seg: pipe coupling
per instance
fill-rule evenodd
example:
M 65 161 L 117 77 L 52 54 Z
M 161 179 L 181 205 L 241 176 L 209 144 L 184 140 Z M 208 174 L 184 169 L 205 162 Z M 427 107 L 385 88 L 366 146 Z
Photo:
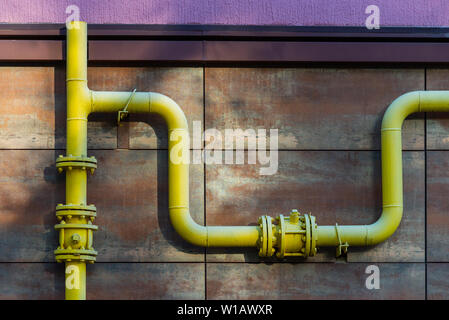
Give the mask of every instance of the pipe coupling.
M 94 222 L 96 215 L 96 208 L 92 205 L 80 205 L 66 204 L 68 205 L 59 204 L 56 208 L 56 215 L 60 223 L 55 225 L 55 229 L 59 231 L 59 247 L 54 251 L 56 262 L 70 261 L 77 261 L 94 263 L 98 252 L 93 249 L 93 231 L 97 231 L 98 227 L 92 224 Z
M 262 234 L 258 242 L 259 256 L 264 257 L 270 257 L 276 254 L 276 257 L 281 259 L 290 256 L 306 257 L 315 255 L 317 251 L 316 245 L 317 237 L 317 226 L 314 215 L 306 214 L 301 214 L 296 210 L 292 210 L 289 216 L 280 215 L 274 219 L 269 216 L 263 216 L 259 218 L 259 225 Z
M 60 155 L 56 161 L 56 167 L 61 174 L 65 170 L 71 170 L 75 168 L 85 170 L 90 170 L 91 174 L 94 174 L 94 172 L 97 167 L 97 161 L 94 157 L 74 156 L 70 155 L 66 156 Z

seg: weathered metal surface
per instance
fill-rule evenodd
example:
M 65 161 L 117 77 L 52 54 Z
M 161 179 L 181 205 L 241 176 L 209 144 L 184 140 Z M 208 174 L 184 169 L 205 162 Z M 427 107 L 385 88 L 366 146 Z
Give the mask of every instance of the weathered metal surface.
M 317 219 L 318 225 L 327 225 L 370 224 L 377 220 L 382 210 L 381 176 L 380 153 L 365 151 L 350 152 L 344 151 L 279 151 L 279 171 L 273 176 L 259 176 L 260 165 L 206 165 L 206 219 L 208 225 L 241 225 L 254 224 L 260 215 L 269 215 L 288 214 L 290 210 L 295 208 L 304 213 L 311 212 Z M 373 247 L 359 248 L 349 247 L 348 261 L 419 262 L 424 260 L 424 221 L 425 217 L 424 202 L 424 152 L 404 152 L 404 200 L 405 206 L 403 219 L 399 228 L 393 236 L 385 242 Z M 232 250 L 208 249 L 207 261 L 260 261 L 255 251 L 244 249 Z M 319 249 L 318 256 L 306 260 L 310 262 L 335 260 L 335 249 Z
M 95 236 L 95 247 L 99 253 L 96 261 L 102 262 L 113 261 L 132 262 L 155 261 L 161 262 L 174 261 L 204 261 L 204 249 L 190 245 L 181 238 L 174 230 L 169 220 L 168 205 L 168 173 L 167 169 L 168 159 L 166 150 L 117 150 L 113 151 L 92 151 L 90 155 L 95 156 L 98 160 L 98 168 L 88 183 L 88 202 L 94 203 L 97 208 L 97 218 L 95 222 L 100 227 Z M 191 178 L 190 183 L 191 192 L 190 196 L 192 216 L 198 223 L 202 224 L 204 216 L 203 201 L 203 165 L 192 165 L 190 169 Z
M 58 200 L 64 197 L 63 183 L 64 179 L 62 175 L 58 176 L 54 161 L 58 153 L 52 150 L 0 150 L 0 258 L 1 262 L 23 262 L 54 261 L 53 252 L 57 239 L 57 234 L 53 228 L 56 220 L 55 213 L 55 206 Z
M 449 217 L 448 213 L 449 207 L 449 201 L 448 197 L 449 187 L 449 174 L 448 170 L 449 162 L 449 152 L 441 151 L 429 151 L 427 154 L 427 255 L 428 261 L 439 262 L 449 262 Z
M 428 263 L 427 268 L 427 295 L 428 299 L 437 300 L 449 300 L 449 263 Z
M 119 263 L 109 264 L 99 263 L 88 267 L 87 299 L 129 299 L 133 300 L 146 299 L 204 299 L 205 295 L 204 273 L 205 268 L 203 263 Z M 0 299 L 31 299 L 35 300 L 46 299 L 62 299 L 64 295 L 64 265 L 53 263 L 0 263 Z
M 258 216 L 286 214 L 293 208 L 316 215 L 318 224 L 363 224 L 375 222 L 381 211 L 380 153 L 372 151 L 380 148 L 380 123 L 385 109 L 394 98 L 407 91 L 423 89 L 424 70 L 417 69 L 332 69 L 206 68 L 206 128 L 255 128 L 280 128 L 279 147 L 285 149 L 334 149 L 338 151 L 280 151 L 279 170 L 274 176 L 259 176 L 259 165 L 206 165 L 207 179 L 204 187 L 203 165 L 192 165 L 190 181 L 192 216 L 200 224 L 204 223 L 204 191 L 206 187 L 207 225 L 239 225 L 256 224 Z M 97 205 L 99 230 L 95 235 L 95 247 L 99 252 L 97 265 L 89 266 L 88 299 L 179 299 L 203 299 L 205 295 L 204 276 L 204 249 L 189 245 L 175 233 L 168 218 L 167 177 L 166 127 L 160 117 L 133 114 L 117 132 L 116 115 L 91 115 L 89 125 L 89 154 L 100 160 L 95 175 L 89 178 L 88 201 Z M 65 147 L 65 110 L 64 67 L 0 67 L 0 107 L 0 149 L 49 149 L 45 150 L 0 150 L 0 262 L 17 262 L 0 264 L 0 292 L 0 299 L 61 298 L 64 290 L 60 265 L 23 262 L 52 262 L 57 235 L 53 228 L 56 221 L 54 207 L 64 199 L 64 176 L 56 173 L 54 161 Z M 422 262 L 424 258 L 424 152 L 404 152 L 404 185 L 405 207 L 403 221 L 391 239 L 375 247 L 349 248 L 348 264 L 313 263 L 335 261 L 335 248 L 320 249 L 318 256 L 308 259 L 306 264 L 281 263 L 270 265 L 219 262 L 260 262 L 255 249 L 208 249 L 208 298 L 345 298 L 400 298 L 423 299 L 424 264 L 381 264 L 381 291 L 364 289 L 364 264 L 352 262 Z M 95 90 L 151 91 L 162 92 L 173 98 L 186 112 L 191 129 L 193 120 L 203 120 L 203 68 L 154 68 L 90 67 L 89 86 Z M 449 157 L 443 152 L 427 152 L 427 255 L 429 261 L 448 262 L 448 220 L 445 194 Z M 449 142 L 449 123 L 446 115 L 427 114 L 427 146 L 431 149 L 447 149 Z M 447 298 L 446 264 L 428 264 L 428 296 L 433 299 Z M 422 150 L 424 146 L 424 126 L 421 115 L 405 122 L 404 149 Z M 427 89 L 448 89 L 447 70 L 427 70 Z M 268 273 L 276 279 L 270 286 L 262 283 Z M 153 262 L 149 263 L 120 263 L 116 262 Z
M 89 178 L 88 201 L 97 205 L 99 231 L 95 233 L 95 249 L 99 251 L 98 261 L 204 261 L 204 249 L 191 246 L 179 237 L 172 227 L 168 215 L 168 192 L 167 151 L 145 150 L 104 150 L 89 152 L 98 159 L 98 168 L 93 176 Z M 53 251 L 57 243 L 58 236 L 53 227 L 56 221 L 55 206 L 64 200 L 64 175 L 58 175 L 54 163 L 59 152 L 48 150 L 0 150 L 0 253 L 0 262 L 33 262 L 54 261 Z M 191 197 L 192 215 L 196 221 L 203 224 L 203 165 L 191 165 Z
M 0 148 L 6 148 L 13 149 L 17 148 L 38 149 L 51 149 L 55 147 L 55 121 L 59 123 L 64 123 L 64 117 L 61 113 L 63 105 L 55 103 L 60 102 L 63 94 L 60 90 L 56 90 L 56 84 L 58 73 L 54 67 L 0 67 L 0 104 L 1 108 L 0 117 Z M 60 86 L 65 86 L 63 82 Z
M 96 264 L 86 273 L 89 280 L 87 287 L 87 299 L 105 299 L 109 300 L 116 299 L 136 300 L 149 299 L 205 299 L 205 266 L 201 263 L 116 263 L 112 264 Z
M 352 263 L 346 264 L 342 263 L 330 264 L 325 263 L 295 264 L 286 263 L 264 264 L 253 264 L 231 263 L 223 264 L 209 263 L 207 267 L 207 297 L 212 300 L 221 299 L 340 299 L 425 299 L 425 269 L 423 263 L 397 263 L 375 264 L 379 267 L 380 275 L 380 289 L 368 290 L 365 285 L 368 275 L 364 272 L 369 264 L 363 263 Z
M 65 148 L 66 109 L 65 102 L 65 69 L 61 66 L 55 67 L 0 67 L 0 104 L 1 108 L 0 119 L 0 148 L 7 149 L 42 149 Z M 93 115 L 89 117 L 88 132 L 88 148 L 109 149 L 117 147 L 116 115 Z M 102 84 L 92 71 L 93 76 L 90 80 L 94 86 L 101 88 Z
M 427 131 L 427 149 L 431 150 L 440 149 L 449 149 L 449 115 L 446 113 L 427 113 L 427 123 L 426 127 Z M 449 69 L 427 69 L 426 74 L 426 90 L 449 90 Z
M 400 95 L 409 91 L 424 89 L 424 69 L 340 69 L 328 68 L 324 69 L 282 68 L 205 68 L 206 128 L 229 129 L 279 129 L 279 149 L 380 149 L 380 126 L 384 112 L 390 103 Z M 405 121 L 403 133 L 404 149 L 424 149 L 424 123 L 421 115 Z
M 134 88 L 141 92 L 151 91 L 163 93 L 176 101 L 184 111 L 188 120 L 190 129 L 192 133 L 192 121 L 203 121 L 203 68 L 157 68 L 93 67 L 89 69 L 89 87 L 93 90 L 118 91 L 128 91 L 131 93 Z M 145 114 L 131 114 L 129 118 L 129 148 L 134 149 L 154 149 L 167 148 L 167 129 L 164 121 L 160 116 Z M 112 125 L 117 124 L 112 121 Z

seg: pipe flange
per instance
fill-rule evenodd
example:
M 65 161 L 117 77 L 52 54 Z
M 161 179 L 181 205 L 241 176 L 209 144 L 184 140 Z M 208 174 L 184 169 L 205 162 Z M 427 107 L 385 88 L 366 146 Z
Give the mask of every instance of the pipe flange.
M 60 221 L 66 217 L 70 219 L 72 217 L 89 218 L 91 222 L 95 222 L 94 221 L 96 217 L 96 207 L 93 205 L 76 205 L 70 204 L 66 205 L 58 204 L 56 208 L 56 216 L 59 221 Z
M 71 170 L 75 168 L 85 170 L 89 169 L 92 175 L 97 167 L 97 161 L 95 157 L 73 156 L 72 155 L 66 156 L 60 155 L 56 161 L 56 166 L 59 173 L 65 170 Z
M 309 256 L 315 256 L 318 250 L 317 249 L 316 244 L 318 237 L 318 229 L 315 216 L 309 215 L 308 216 L 310 220 L 311 235 L 310 242 L 310 249 Z
M 63 255 L 72 255 L 77 256 L 84 255 L 95 256 L 99 253 L 98 252 L 91 248 L 92 249 L 68 249 L 70 248 L 64 249 L 59 248 L 53 251 L 56 256 Z
M 273 220 L 272 217 L 268 216 L 265 216 L 267 228 L 267 249 L 266 256 L 269 257 L 273 256 L 275 250 L 273 247 L 273 243 L 275 239 L 273 235 L 273 223 L 272 225 Z
M 266 257 L 267 255 L 267 223 L 265 217 L 266 216 L 261 216 L 258 221 L 261 232 L 262 233 L 258 243 L 259 251 L 259 256 L 262 257 Z
M 87 229 L 91 230 L 96 231 L 98 230 L 98 226 L 90 224 L 85 224 L 67 223 L 62 223 L 54 226 L 54 227 L 56 230 L 61 229 Z
M 281 241 L 278 241 L 279 244 L 277 253 L 276 254 L 277 258 L 283 259 L 285 255 L 285 227 L 286 229 L 285 224 L 284 216 L 281 214 L 275 219 L 278 221 L 278 227 L 279 225 L 278 232 L 278 236 L 277 238 Z
M 317 252 L 316 244 L 317 238 L 317 226 L 315 217 L 309 214 L 304 214 L 304 218 L 306 229 L 306 239 L 305 252 L 305 257 L 311 256 L 315 256 Z
M 275 232 L 276 228 L 273 224 L 273 218 L 269 216 L 261 216 L 258 221 L 260 229 L 262 234 L 260 238 L 258 243 L 259 251 L 259 257 L 269 257 L 273 256 L 276 250 L 273 245 L 276 243 L 276 239 Z

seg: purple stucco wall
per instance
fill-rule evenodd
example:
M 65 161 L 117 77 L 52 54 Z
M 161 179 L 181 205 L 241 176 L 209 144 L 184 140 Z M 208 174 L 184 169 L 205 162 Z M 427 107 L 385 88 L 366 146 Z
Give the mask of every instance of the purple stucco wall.
M 287 0 L 126 0 L 0 0 L 0 23 L 63 23 L 67 16 L 64 9 L 71 4 L 79 6 L 81 13 L 81 18 L 89 23 L 138 24 L 219 24 L 242 25 L 275 25 L 308 26 L 325 25 L 330 26 L 363 26 L 366 18 L 365 9 L 368 5 L 374 4 L 380 8 L 381 16 L 380 22 L 381 26 L 449 26 L 449 0 Z

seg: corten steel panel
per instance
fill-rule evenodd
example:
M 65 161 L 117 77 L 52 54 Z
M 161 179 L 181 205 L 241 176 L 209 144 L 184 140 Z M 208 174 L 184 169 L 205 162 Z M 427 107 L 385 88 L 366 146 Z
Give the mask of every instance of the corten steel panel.
M 425 299 L 425 276 L 424 263 L 398 263 L 376 264 L 380 271 L 380 289 L 368 290 L 365 285 L 366 279 L 369 275 L 365 273 L 366 267 L 371 264 L 361 263 L 346 264 L 342 263 L 330 264 L 325 263 L 297 264 L 284 263 L 266 264 L 246 264 L 236 263 L 220 264 L 210 263 L 207 267 L 207 297 L 212 300 L 221 299 L 367 299 Z
M 56 223 L 55 210 L 56 200 L 64 198 L 64 180 L 62 176 L 58 176 L 54 163 L 57 153 L 51 150 L 0 150 L 0 232 L 1 236 L 0 247 L 0 262 L 23 262 L 54 261 L 53 252 L 57 245 L 57 235 L 53 227 Z
M 447 113 L 427 113 L 427 149 L 449 149 L 449 117 Z M 449 90 L 449 69 L 427 69 L 426 76 L 426 90 Z
M 259 176 L 260 165 L 206 165 L 206 220 L 208 225 L 244 225 L 256 223 L 259 216 L 264 215 L 276 216 L 280 214 L 288 214 L 290 210 L 295 208 L 304 213 L 310 212 L 316 216 L 318 225 L 329 225 L 370 224 L 377 220 L 382 210 L 381 175 L 380 152 L 368 151 L 279 151 L 279 172 L 270 176 Z M 404 215 L 400 227 L 390 239 L 374 247 L 349 247 L 348 261 L 373 262 L 424 262 L 424 227 L 425 221 L 424 198 L 424 152 L 403 152 L 404 162 Z M 259 261 L 256 249 L 236 249 L 232 250 L 216 249 L 208 249 L 207 261 Z M 316 257 L 308 258 L 306 262 L 335 261 L 335 248 L 320 248 Z
M 0 105 L 2 111 L 0 115 L 0 148 L 9 149 L 51 149 L 56 148 L 65 149 L 66 111 L 65 80 L 65 68 L 61 66 L 51 66 L 49 67 L 0 67 Z M 91 115 L 88 124 L 88 147 L 102 149 L 115 148 L 117 144 L 116 119 L 115 115 Z M 93 85 L 99 85 L 95 78 L 92 78 Z
M 131 262 L 152 261 L 204 261 L 204 249 L 192 246 L 180 238 L 170 224 L 168 214 L 168 192 L 167 151 L 145 150 L 101 150 L 88 153 L 98 158 L 98 168 L 94 176 L 88 179 L 88 202 L 97 205 L 97 223 L 99 231 L 94 233 L 94 248 L 99 252 L 98 261 L 127 261 Z M 0 262 L 54 262 L 53 250 L 57 248 L 58 236 L 53 226 L 58 223 L 55 216 L 55 207 L 57 203 L 63 203 L 65 196 L 65 175 L 58 175 L 54 163 L 58 153 L 48 150 L 0 150 L 0 232 L 2 236 L 0 243 Z M 191 204 L 193 217 L 199 223 L 203 223 L 204 212 L 203 205 L 203 166 L 191 165 Z
M 184 111 L 188 120 L 191 133 L 192 131 L 192 121 L 203 121 L 203 68 L 159 68 L 103 67 L 93 67 L 89 69 L 89 85 L 92 90 L 121 91 L 127 91 L 132 92 L 134 88 L 141 92 L 146 92 L 150 91 L 163 93 L 176 101 Z M 156 115 L 138 114 L 130 114 L 129 120 L 129 148 L 134 149 L 154 149 L 167 148 L 167 128 L 162 117 Z M 120 128 L 119 135 L 126 135 L 128 130 L 125 128 Z M 111 120 L 111 125 L 115 128 L 117 120 Z M 126 145 L 125 136 L 123 140 L 119 137 L 123 144 Z M 118 116 L 113 114 L 114 119 Z
M 126 300 L 151 299 L 204 299 L 205 294 L 204 275 L 204 263 L 184 263 L 180 264 L 174 263 L 118 263 L 110 264 L 99 263 L 87 266 L 87 299 L 122 299 Z M 49 263 L 0 263 L 0 299 L 31 299 L 35 300 L 46 299 L 64 299 L 64 269 L 63 264 Z
M 98 261 L 105 262 L 134 262 L 153 261 L 157 262 L 180 261 L 204 261 L 204 249 L 189 244 L 178 235 L 173 228 L 169 219 L 168 206 L 168 159 L 166 150 L 119 150 L 111 151 L 105 150 L 90 152 L 98 161 L 98 168 L 88 183 L 88 202 L 97 205 L 97 216 L 96 223 L 100 229 L 94 234 L 94 246 L 99 252 Z M 203 165 L 191 165 L 190 170 L 190 197 L 192 217 L 199 223 L 203 225 L 204 217 L 204 190 Z
M 441 151 L 429 151 L 427 154 L 427 255 L 428 261 L 439 262 L 449 262 L 449 217 L 448 213 L 449 209 L 449 201 L 448 197 L 449 189 L 449 174 L 448 170 L 449 164 L 449 152 Z
M 105 299 L 109 300 L 120 299 L 132 300 L 161 299 L 205 299 L 205 267 L 203 263 L 125 263 L 103 264 L 98 263 L 89 268 L 87 274 L 88 279 L 87 286 L 87 299 Z
M 64 265 L 53 263 L 0 263 L 0 300 L 43 300 L 64 299 L 64 294 L 65 290 L 64 283 Z
M 220 130 L 240 128 L 245 129 L 270 128 L 279 129 L 279 148 L 284 149 L 380 149 L 380 128 L 383 115 L 389 104 L 400 95 L 410 91 L 424 89 L 424 69 L 340 69 L 328 68 L 324 69 L 284 68 L 205 68 L 206 119 L 205 128 L 216 128 Z M 404 123 L 404 149 L 423 149 L 424 127 L 422 116 L 415 116 Z
M 449 300 L 449 263 L 428 263 L 427 268 L 427 293 L 428 299 L 437 300 Z
M 57 82 L 62 79 L 60 86 L 64 86 L 64 79 L 57 76 L 61 73 L 53 67 L 0 67 L 0 148 L 14 149 L 18 148 L 35 149 L 50 149 L 62 146 L 63 132 L 58 128 L 55 134 L 55 121 L 58 126 L 65 126 L 65 117 L 62 113 L 63 108 L 62 99 L 64 95 Z

